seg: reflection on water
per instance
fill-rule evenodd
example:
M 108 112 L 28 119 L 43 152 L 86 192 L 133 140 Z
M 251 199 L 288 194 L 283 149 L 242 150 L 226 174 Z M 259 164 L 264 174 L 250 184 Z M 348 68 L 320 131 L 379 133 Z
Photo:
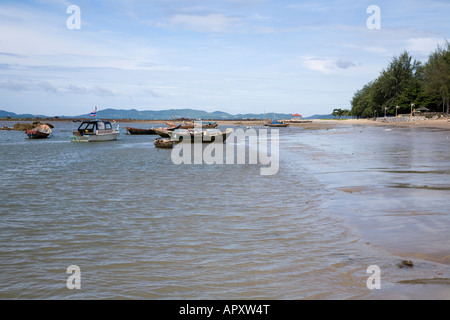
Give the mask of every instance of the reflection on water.
M 260 165 L 173 165 L 170 159 L 170 150 L 156 149 L 153 144 L 154 136 L 133 136 L 122 134 L 118 141 L 94 144 L 70 143 L 71 124 L 56 122 L 53 137 L 47 140 L 31 141 L 22 133 L 0 131 L 1 164 L 0 185 L 0 298 L 62 299 L 69 298 L 96 299 L 124 298 L 137 299 L 288 299 L 369 298 L 374 294 L 366 288 L 367 267 L 376 263 L 382 270 L 385 287 L 403 281 L 449 276 L 447 267 L 434 261 L 448 263 L 449 233 L 448 195 L 450 164 L 447 131 L 393 130 L 389 132 L 379 128 L 344 127 L 333 130 L 306 130 L 295 128 L 280 129 L 280 170 L 276 176 L 260 176 Z M 66 289 L 66 268 L 77 264 L 81 270 L 81 290 L 73 291 Z M 413 273 L 397 269 L 397 255 L 413 257 L 416 263 Z M 441 297 L 450 297 L 449 292 L 444 290 Z

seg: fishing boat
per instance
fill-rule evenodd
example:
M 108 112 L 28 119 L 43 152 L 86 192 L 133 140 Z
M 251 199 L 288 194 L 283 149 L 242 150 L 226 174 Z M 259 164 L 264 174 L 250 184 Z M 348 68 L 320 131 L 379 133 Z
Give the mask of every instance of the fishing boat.
M 215 122 L 198 121 L 194 121 L 192 122 L 184 122 L 181 124 L 180 125 L 180 129 L 193 129 L 197 126 L 198 127 L 202 126 L 202 129 L 213 129 L 218 127 L 218 124 Z M 177 125 L 174 123 L 170 122 L 166 122 L 167 125 L 172 126 Z
M 27 136 L 31 139 L 43 139 L 48 138 L 49 135 L 53 133 L 52 132 L 51 128 L 47 125 L 41 125 L 31 130 L 27 130 L 26 133 Z
M 154 143 L 156 147 L 161 148 L 173 148 L 174 144 L 174 143 L 171 139 L 167 139 L 157 138 L 159 139 L 155 139 Z
M 200 124 L 203 129 L 213 129 L 218 127 L 218 124 L 215 122 L 196 121 L 194 121 L 194 122 L 194 126 L 200 126 Z
M 179 127 L 179 129 L 193 129 L 194 127 L 194 123 L 192 122 L 184 122 L 184 121 L 180 124 L 176 124 L 172 122 L 166 122 L 166 126 L 167 125 L 170 127 L 178 125 Z
M 281 123 L 275 120 L 276 121 L 268 121 L 264 122 L 264 126 L 271 127 L 287 127 L 290 125 L 287 123 Z
M 125 129 L 127 130 L 128 134 L 135 135 L 157 135 L 157 133 L 152 129 L 142 129 L 138 128 L 126 127 Z
M 156 133 L 162 137 L 166 138 L 170 138 L 171 137 L 170 132 L 171 132 L 175 130 L 180 128 L 182 126 L 180 125 L 173 125 L 166 128 L 152 128 Z
M 71 136 L 71 142 L 91 142 L 110 141 L 117 140 L 120 133 L 119 128 L 113 129 L 112 125 L 109 121 L 95 120 L 91 120 L 87 121 L 83 121 L 76 131 L 73 132 L 73 136 Z
M 225 142 L 229 136 L 233 131 L 232 129 L 228 129 L 225 131 L 220 131 L 216 129 L 198 130 L 192 130 L 183 129 L 179 130 L 176 130 L 170 133 L 171 140 L 177 143 L 181 142 L 186 139 L 191 142 L 195 142 L 200 141 L 203 143 L 211 143 L 217 141 L 221 142 Z

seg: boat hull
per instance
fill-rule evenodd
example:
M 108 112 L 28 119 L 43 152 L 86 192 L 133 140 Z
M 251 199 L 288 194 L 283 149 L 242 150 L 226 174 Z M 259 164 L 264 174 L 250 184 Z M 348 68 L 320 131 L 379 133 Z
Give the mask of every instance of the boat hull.
M 265 123 L 264 125 L 268 127 L 287 127 L 290 125 L 286 123 L 282 124 L 273 124 Z
M 94 135 L 90 135 L 76 136 L 78 135 L 71 136 L 71 141 L 74 142 L 96 142 L 113 141 L 118 139 L 120 133 L 118 132 L 113 132 L 115 133 L 101 134 Z
M 185 131 L 175 131 L 170 134 L 172 139 L 175 143 L 179 143 L 186 140 L 192 143 L 198 142 L 205 143 L 221 142 L 224 143 L 232 132 L 232 131 L 228 130 L 223 132 L 224 131 L 215 130 L 212 132 L 208 132 L 208 130 L 203 131 L 199 132 L 189 131 Z
M 170 132 L 172 132 L 175 130 L 180 129 L 180 125 L 173 125 L 166 128 L 152 128 L 156 133 L 162 137 L 166 138 L 170 138 L 171 136 Z
M 193 122 L 191 123 L 184 123 L 180 125 L 179 129 L 193 129 L 197 126 L 200 127 L 200 124 L 202 129 L 214 129 L 218 127 L 218 124 L 214 122 Z M 177 124 L 169 122 L 166 122 L 167 125 L 172 126 L 177 126 Z
M 49 126 L 47 125 L 41 125 L 36 128 L 29 130 L 26 131 L 26 135 L 31 139 L 44 139 L 48 137 L 52 132 Z
M 38 132 L 33 130 L 29 130 L 31 131 L 27 131 L 26 134 L 30 139 L 44 139 L 48 138 L 49 134 L 45 133 Z
M 143 129 L 127 127 L 128 128 L 126 128 L 129 134 L 134 135 L 157 135 L 157 133 L 152 129 Z
M 174 142 L 170 139 L 155 139 L 154 143 L 156 147 L 160 148 L 164 148 L 168 149 L 173 148 L 174 144 Z
M 168 129 L 153 128 L 153 129 L 156 133 L 162 137 L 166 138 L 170 138 L 171 137 L 170 134 L 171 131 L 167 130 Z

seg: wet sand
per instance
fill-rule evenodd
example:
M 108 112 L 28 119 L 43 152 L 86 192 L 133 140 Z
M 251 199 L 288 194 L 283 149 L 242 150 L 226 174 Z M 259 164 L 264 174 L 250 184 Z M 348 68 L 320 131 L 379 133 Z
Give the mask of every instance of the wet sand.
M 290 127 L 301 127 L 307 129 L 325 129 L 340 126 L 352 125 L 371 126 L 403 127 L 417 127 L 446 128 L 450 129 L 450 118 L 445 118 L 441 119 L 432 119 L 404 122 L 382 122 L 382 118 L 377 121 L 373 119 L 356 119 L 334 120 L 312 120 L 312 122 L 304 123 L 294 123 L 290 124 Z M 229 120 L 225 121 L 217 121 L 221 125 L 243 125 L 241 126 L 263 125 L 263 121 L 246 121 L 244 120 L 240 121 Z
M 325 207 L 331 215 L 336 215 L 344 219 L 347 225 L 361 236 L 360 241 L 383 254 L 392 255 L 392 262 L 381 266 L 383 277 L 382 289 L 363 296 L 362 299 L 450 299 L 449 277 L 450 249 L 448 205 L 446 205 L 450 189 L 448 182 L 449 164 L 448 150 L 450 139 L 450 122 L 443 120 L 426 120 L 414 122 L 390 123 L 376 122 L 372 120 L 322 120 L 314 121 L 309 130 L 302 131 L 302 138 L 297 141 L 303 145 L 303 155 L 307 155 L 302 161 L 320 181 L 326 185 L 326 189 L 334 191 L 329 198 Z M 401 269 L 397 264 L 403 260 L 412 260 L 414 267 Z

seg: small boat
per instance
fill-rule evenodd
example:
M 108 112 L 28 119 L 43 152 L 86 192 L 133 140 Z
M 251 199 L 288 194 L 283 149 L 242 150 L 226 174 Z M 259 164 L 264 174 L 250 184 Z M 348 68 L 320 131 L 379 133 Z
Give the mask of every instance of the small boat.
M 30 139 L 44 139 L 48 137 L 52 132 L 51 128 L 47 125 L 41 125 L 31 130 L 28 130 L 27 129 L 26 134 Z
M 218 127 L 218 124 L 215 122 L 196 121 L 194 122 L 194 126 L 198 126 L 201 125 L 202 129 L 213 129 Z
M 157 135 L 157 133 L 152 129 L 142 129 L 138 128 L 126 127 L 125 129 L 127 130 L 129 134 L 134 135 Z
M 166 126 L 167 125 L 170 127 L 178 125 L 179 127 L 179 129 L 193 129 L 194 127 L 194 123 L 192 122 L 184 122 L 184 120 L 181 124 L 177 124 L 170 122 L 166 122 Z
M 73 132 L 73 136 L 71 136 L 71 142 L 91 142 L 110 141 L 117 140 L 119 136 L 120 132 L 118 128 L 113 129 L 112 125 L 109 121 L 95 120 L 91 120 L 87 121 L 83 121 L 76 131 Z
M 176 143 L 182 142 L 185 138 L 193 142 L 195 142 L 201 139 L 202 143 L 210 143 L 214 142 L 218 140 L 221 142 L 225 142 L 229 136 L 233 131 L 232 129 L 227 129 L 226 131 L 212 130 L 204 130 L 200 131 L 183 129 L 185 130 L 176 130 L 170 133 L 171 139 L 173 141 Z M 201 138 L 200 137 L 201 134 Z
M 152 128 L 156 133 L 162 137 L 169 138 L 171 137 L 170 132 L 175 131 L 173 130 L 179 129 L 181 125 L 173 125 L 166 128 Z
M 213 129 L 218 127 L 218 124 L 215 122 L 195 121 L 191 122 L 184 122 L 181 124 L 180 125 L 180 129 L 193 129 L 197 126 L 200 127 L 201 125 L 202 129 Z M 172 126 L 177 125 L 171 122 L 166 122 L 167 125 Z
M 174 144 L 174 143 L 171 139 L 167 139 L 157 138 L 159 139 L 155 139 L 154 143 L 156 147 L 161 148 L 173 148 Z
M 282 123 L 275 121 L 266 121 L 268 122 L 264 122 L 264 126 L 271 127 L 287 127 L 290 125 L 287 123 Z

